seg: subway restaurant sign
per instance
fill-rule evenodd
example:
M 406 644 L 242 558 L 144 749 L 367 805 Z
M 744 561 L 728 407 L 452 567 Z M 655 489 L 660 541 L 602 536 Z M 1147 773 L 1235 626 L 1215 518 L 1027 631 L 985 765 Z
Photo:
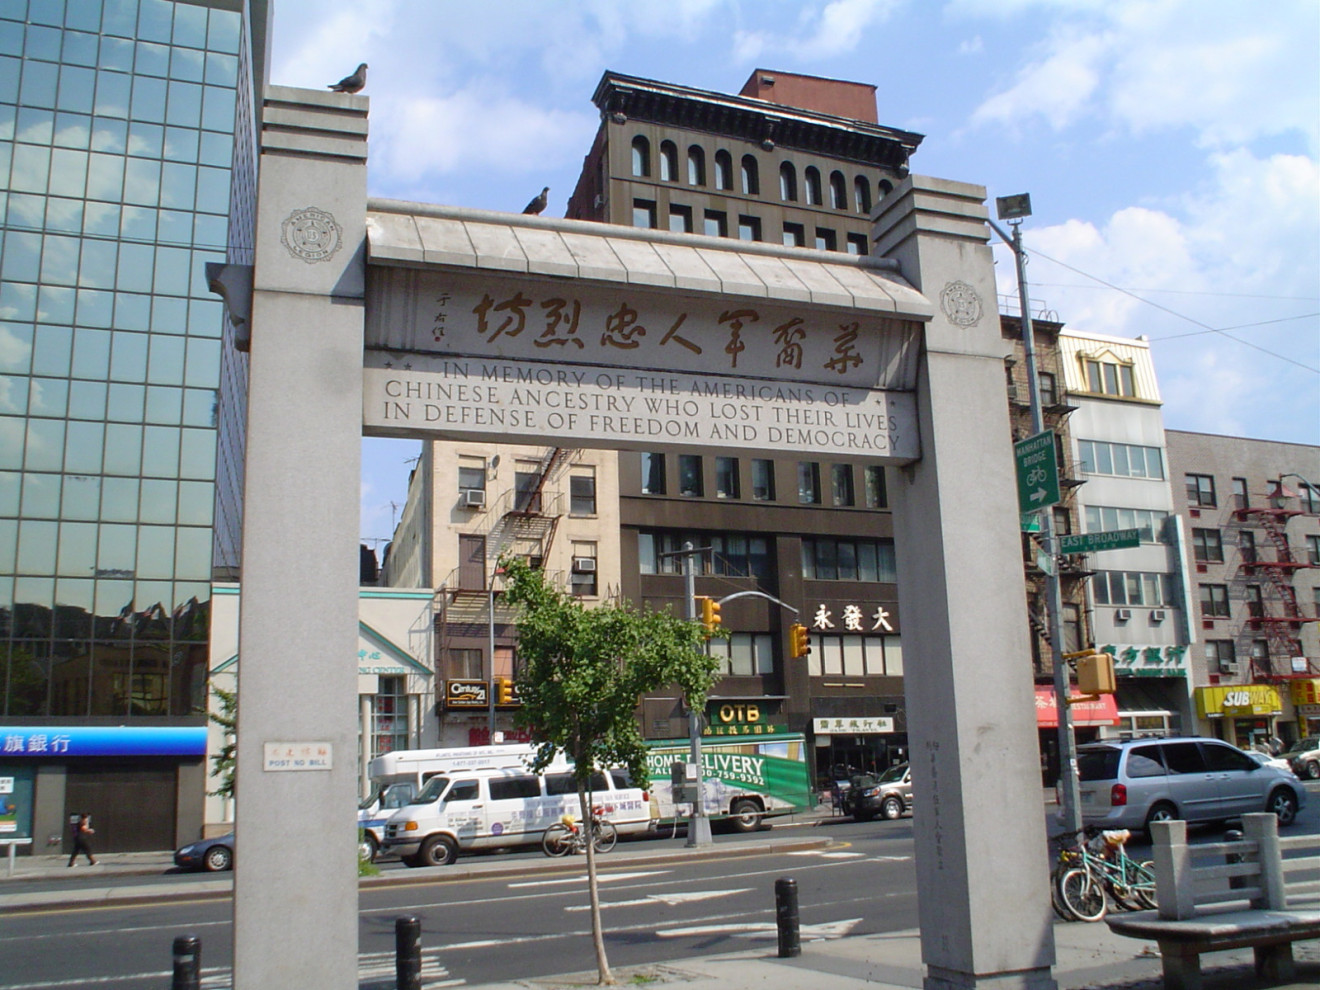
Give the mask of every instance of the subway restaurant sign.
M 1273 685 L 1254 684 L 1250 685 L 1224 685 L 1196 688 L 1197 715 L 1204 718 L 1225 717 L 1245 717 L 1280 714 L 1282 709 L 1282 701 L 1277 689 Z

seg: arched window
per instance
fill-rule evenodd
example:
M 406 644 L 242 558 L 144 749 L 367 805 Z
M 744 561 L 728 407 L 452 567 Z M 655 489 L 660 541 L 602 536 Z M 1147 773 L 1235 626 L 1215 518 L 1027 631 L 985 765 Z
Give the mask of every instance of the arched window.
M 869 182 L 865 176 L 858 175 L 854 180 L 855 203 L 857 212 L 868 216 L 872 208 Z
M 694 145 L 688 149 L 687 160 L 688 183 L 692 185 L 706 185 L 704 150 L 700 146 Z
M 678 175 L 678 158 L 676 145 L 670 141 L 663 141 L 660 147 L 659 160 L 659 178 L 663 181 L 677 181 Z
M 722 149 L 715 152 L 714 163 L 714 185 L 717 190 L 733 190 L 732 169 L 732 160 L 729 152 Z
M 831 205 L 834 209 L 847 209 L 845 180 L 841 172 L 833 171 L 830 177 Z
M 882 199 L 893 191 L 893 184 L 885 178 L 879 181 L 877 186 L 878 190 L 879 198 Z
M 759 168 L 756 158 L 750 154 L 742 156 L 741 165 L 741 178 L 742 192 L 747 195 L 759 195 Z
M 822 191 L 820 174 L 817 168 L 809 165 L 805 170 L 804 175 L 806 201 L 807 205 L 822 205 Z
M 782 162 L 779 170 L 780 180 L 780 194 L 783 201 L 797 201 L 797 185 L 795 167 L 789 162 Z
M 649 141 L 644 136 L 638 135 L 632 139 L 632 175 L 638 177 L 647 177 L 651 174 L 650 165 L 650 148 Z

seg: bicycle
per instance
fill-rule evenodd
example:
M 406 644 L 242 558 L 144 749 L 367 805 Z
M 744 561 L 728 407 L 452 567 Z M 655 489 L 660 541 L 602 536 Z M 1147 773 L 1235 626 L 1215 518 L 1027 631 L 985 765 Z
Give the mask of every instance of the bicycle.
M 587 843 L 587 830 L 581 828 L 573 815 L 567 814 L 557 823 L 547 827 L 542 840 L 542 849 L 547 856 L 558 857 L 585 852 Z M 590 825 L 591 841 L 596 852 L 608 852 L 616 846 L 618 834 L 617 830 L 611 822 L 602 817 L 605 809 L 594 806 Z
M 1110 898 L 1119 909 L 1130 910 L 1156 907 L 1153 865 L 1150 861 L 1139 862 L 1127 856 L 1125 843 L 1130 836 L 1129 830 L 1102 830 L 1092 825 L 1069 837 L 1075 841 L 1060 849 L 1059 860 L 1051 876 L 1052 903 L 1057 913 L 1066 920 L 1097 921 L 1105 916 Z M 1076 842 L 1077 835 L 1085 835 L 1085 841 Z

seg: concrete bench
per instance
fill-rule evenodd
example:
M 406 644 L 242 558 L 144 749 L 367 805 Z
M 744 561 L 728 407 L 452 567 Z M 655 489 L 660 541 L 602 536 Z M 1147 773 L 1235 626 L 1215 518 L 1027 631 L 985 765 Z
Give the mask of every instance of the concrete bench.
M 1244 814 L 1242 841 L 1187 846 L 1185 821 L 1157 822 L 1152 825 L 1158 909 L 1108 917 L 1106 921 L 1116 934 L 1157 941 L 1161 952 L 1165 990 L 1202 990 L 1200 954 L 1221 950 L 1253 948 L 1257 975 L 1269 981 L 1288 982 L 1294 977 L 1292 942 L 1320 938 L 1320 880 L 1313 875 L 1320 871 L 1320 838 L 1313 836 L 1280 839 L 1274 814 Z

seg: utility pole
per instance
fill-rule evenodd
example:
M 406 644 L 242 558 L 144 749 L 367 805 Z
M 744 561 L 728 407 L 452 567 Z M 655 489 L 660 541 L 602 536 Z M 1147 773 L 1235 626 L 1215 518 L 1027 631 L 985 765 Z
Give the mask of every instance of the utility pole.
M 696 769 L 695 794 L 688 828 L 687 847 L 707 846 L 713 843 L 709 819 L 704 812 L 702 762 L 701 749 L 702 713 L 692 709 L 685 698 L 689 722 L 690 758 Z M 696 616 L 694 555 L 709 549 L 695 550 L 691 542 L 685 542 L 682 553 L 685 582 L 686 618 L 695 621 Z
M 1062 656 L 1061 596 L 1058 570 L 1060 557 L 1056 541 L 1052 511 L 1047 506 L 1039 512 L 1042 542 L 1050 564 L 1045 569 L 1047 624 L 1058 718 L 1058 744 L 1060 764 L 1060 803 L 1064 829 L 1070 833 L 1082 828 L 1075 739 L 1071 709 L 1068 701 L 1070 686 L 1069 668 Z M 1044 431 L 1034 343 L 1034 335 L 1025 270 L 1026 256 L 1022 245 L 1020 227 L 1022 220 L 1031 214 L 1029 195 L 998 198 L 997 211 L 1000 219 L 1006 219 L 1012 228 L 1011 236 L 992 220 L 986 221 L 1012 250 L 1015 257 L 1023 343 L 1027 373 L 1031 423 L 1033 436 Z

